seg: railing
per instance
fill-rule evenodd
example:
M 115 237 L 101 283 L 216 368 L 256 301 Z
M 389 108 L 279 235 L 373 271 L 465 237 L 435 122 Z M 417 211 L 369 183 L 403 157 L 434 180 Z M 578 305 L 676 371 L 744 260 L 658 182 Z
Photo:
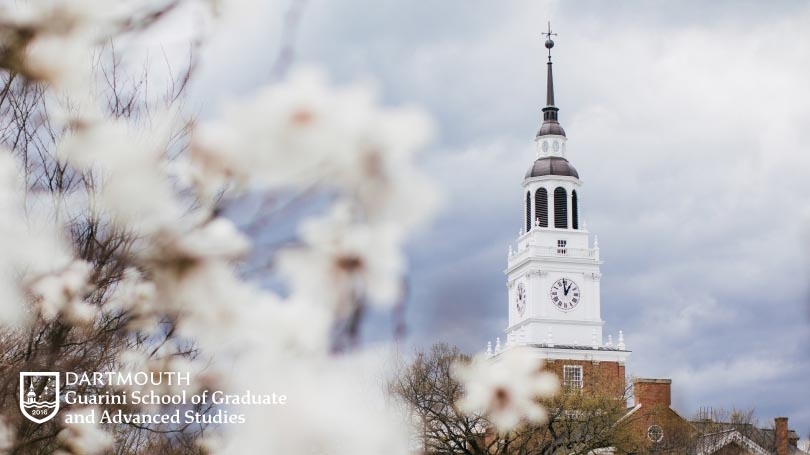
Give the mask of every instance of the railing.
M 547 257 L 565 257 L 591 259 L 598 259 L 598 249 L 590 248 L 574 248 L 566 246 L 562 247 L 552 246 L 527 246 L 512 254 L 510 260 L 522 257 L 525 255 Z

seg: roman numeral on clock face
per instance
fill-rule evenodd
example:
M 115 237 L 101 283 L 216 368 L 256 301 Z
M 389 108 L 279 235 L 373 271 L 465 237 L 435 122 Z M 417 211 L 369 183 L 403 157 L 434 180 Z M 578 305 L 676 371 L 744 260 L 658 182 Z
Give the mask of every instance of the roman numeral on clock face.
M 566 278 L 560 278 L 553 283 L 549 292 L 553 304 L 561 310 L 567 312 L 575 309 L 581 299 L 581 294 L 577 284 L 573 280 Z

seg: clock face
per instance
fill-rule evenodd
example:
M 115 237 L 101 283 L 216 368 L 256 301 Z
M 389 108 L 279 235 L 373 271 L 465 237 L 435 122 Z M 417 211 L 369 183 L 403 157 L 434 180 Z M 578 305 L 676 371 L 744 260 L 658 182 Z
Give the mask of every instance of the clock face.
M 525 287 L 523 283 L 518 283 L 516 290 L 515 301 L 516 309 L 519 315 L 523 317 L 526 307 L 526 291 Z
M 561 278 L 552 285 L 550 291 L 551 302 L 559 309 L 565 312 L 571 311 L 577 306 L 581 299 L 580 289 L 579 289 L 577 284 L 568 278 Z

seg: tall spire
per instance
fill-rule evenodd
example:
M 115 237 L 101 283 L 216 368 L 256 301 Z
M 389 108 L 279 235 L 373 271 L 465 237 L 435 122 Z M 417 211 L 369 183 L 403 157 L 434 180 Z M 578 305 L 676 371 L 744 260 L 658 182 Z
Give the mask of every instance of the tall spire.
M 552 67 L 551 54 L 551 50 L 554 46 L 554 42 L 550 37 L 558 35 L 552 32 L 549 21 L 548 26 L 548 31 L 543 33 L 546 37 L 545 46 L 548 51 L 547 74 L 547 99 L 546 106 L 542 109 L 543 113 L 543 123 L 537 134 L 537 137 L 548 135 L 556 135 L 565 136 L 565 133 L 558 121 L 558 113 L 559 109 L 555 106 L 554 96 Z
M 547 64 L 547 106 L 552 107 L 554 106 L 553 76 L 552 71 L 552 63 L 549 56 L 549 61 Z M 553 41 L 547 39 L 546 47 L 549 47 L 549 53 L 550 53 L 550 47 L 553 47 Z

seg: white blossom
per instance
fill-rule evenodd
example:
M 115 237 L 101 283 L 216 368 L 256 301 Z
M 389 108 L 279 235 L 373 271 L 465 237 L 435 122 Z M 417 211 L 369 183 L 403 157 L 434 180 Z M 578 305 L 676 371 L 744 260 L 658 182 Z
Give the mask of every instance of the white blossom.
M 377 373 L 380 367 L 369 353 L 365 352 L 329 359 L 309 359 L 305 357 L 290 363 L 247 362 L 233 382 L 236 389 L 283 391 L 287 398 L 286 405 L 240 407 L 238 412 L 245 413 L 246 423 L 240 427 L 239 437 L 229 438 L 217 453 L 226 454 L 263 453 L 325 453 L 337 455 L 379 454 L 404 455 L 411 453 L 408 443 L 407 429 L 381 400 Z
M 67 39 L 63 36 L 55 35 L 42 35 L 33 39 L 26 49 L 27 57 L 26 61 L 28 73 L 34 78 L 49 81 L 64 87 L 79 90 L 88 76 L 86 69 L 91 61 L 87 42 L 83 39 Z
M 156 301 L 156 289 L 154 283 L 143 278 L 137 269 L 130 267 L 125 270 L 121 279 L 107 300 L 105 307 L 105 311 L 126 312 L 129 317 L 128 327 L 132 330 L 138 330 L 149 331 L 157 326 L 159 310 Z
M 250 247 L 250 241 L 245 235 L 241 233 L 231 221 L 223 218 L 217 218 L 196 229 L 191 231 L 177 241 L 177 252 L 192 257 L 202 257 L 229 259 L 235 259 L 247 253 Z
M 308 187 L 314 184 L 335 188 L 358 202 L 367 218 L 395 220 L 402 225 L 410 226 L 424 218 L 436 206 L 436 196 L 431 185 L 414 167 L 414 156 L 431 136 L 431 125 L 424 114 L 414 109 L 385 109 L 377 106 L 371 91 L 361 86 L 338 89 L 331 88 L 320 73 L 310 68 L 293 72 L 286 82 L 265 87 L 248 100 L 227 104 L 222 120 L 205 122 L 196 130 L 192 146 L 193 174 L 204 192 L 213 192 L 226 182 L 264 187 Z
M 37 299 L 41 316 L 47 321 L 53 321 L 61 314 L 67 321 L 78 325 L 92 322 L 95 318 L 96 311 L 94 307 L 84 301 L 84 296 L 92 288 L 88 281 L 92 270 L 92 265 L 84 261 L 75 260 L 62 271 L 41 277 L 30 286 L 31 291 Z
M 341 114 L 349 114 L 346 119 L 362 114 L 361 106 L 367 105 L 366 95 L 362 91 L 340 92 L 330 90 L 321 75 L 312 71 L 298 71 L 284 83 L 267 86 L 256 93 L 248 100 L 233 102 L 225 107 L 221 120 L 203 123 L 195 133 L 192 155 L 202 174 L 210 178 L 217 176 L 244 184 L 252 183 L 271 186 L 308 184 L 319 179 L 327 169 L 329 157 L 353 152 L 348 139 L 353 133 L 342 127 L 344 120 Z
M 5 418 L 0 417 L 0 454 L 4 454 L 13 447 L 15 438 L 15 433 L 13 429 L 7 424 Z
M 154 282 L 158 293 L 157 298 L 166 305 L 167 312 L 177 318 L 177 326 L 180 334 L 198 341 L 202 346 L 212 349 L 216 352 L 224 352 L 223 346 L 229 346 L 242 337 L 239 324 L 244 320 L 241 316 L 259 295 L 254 287 L 240 280 L 236 275 L 232 266 L 225 262 L 211 260 L 189 265 L 185 268 L 168 268 L 160 270 L 156 273 Z
M 398 301 L 402 292 L 401 282 L 405 264 L 401 249 L 404 236 L 400 226 L 390 223 L 375 225 L 364 223 L 352 223 L 348 208 L 344 206 L 337 206 L 328 216 L 307 220 L 301 224 L 300 235 L 305 247 L 286 250 L 279 255 L 278 262 L 282 273 L 289 278 L 295 294 L 309 301 L 322 301 L 344 313 L 352 300 L 368 296 L 370 303 L 389 307 Z
M 113 445 L 113 439 L 111 435 L 99 428 L 98 424 L 92 423 L 83 423 L 91 420 L 87 418 L 92 411 L 99 415 L 99 409 L 92 407 L 86 407 L 79 409 L 71 409 L 71 414 L 79 417 L 76 419 L 82 423 L 65 423 L 63 429 L 58 433 L 57 438 L 63 447 L 68 453 L 76 455 L 92 455 L 108 453 L 108 451 Z
M 330 346 L 330 329 L 334 321 L 333 309 L 319 305 L 315 305 L 309 300 L 291 298 L 284 301 L 264 293 L 256 302 L 247 306 L 241 314 L 243 321 L 241 322 L 243 346 L 249 347 L 248 352 L 256 353 L 269 361 L 278 363 L 306 359 L 316 359 L 321 360 L 328 355 Z
M 129 228 L 143 234 L 150 234 L 167 227 L 176 228 L 181 214 L 180 204 L 164 170 L 165 154 L 172 126 L 178 119 L 170 113 L 163 113 L 161 121 L 156 122 L 156 126 L 148 131 L 133 127 L 122 120 L 90 119 L 71 130 L 62 140 L 58 152 L 61 157 L 81 169 L 97 173 L 100 187 L 95 190 L 95 201 L 102 213 L 106 213 Z
M 113 384 L 117 389 L 129 392 L 138 391 L 145 393 L 153 392 L 157 394 L 179 394 L 185 391 L 188 396 L 198 392 L 202 388 L 209 385 L 206 380 L 208 373 L 203 371 L 200 364 L 192 361 L 176 353 L 176 346 L 165 343 L 153 353 L 146 353 L 142 350 L 134 349 L 124 350 L 118 354 L 118 363 L 116 371 L 124 375 L 135 375 L 139 373 L 178 373 L 187 374 L 191 381 L 187 384 L 182 381 L 162 381 L 158 386 L 149 383 L 139 384 L 135 381 L 125 384 Z M 161 405 L 157 403 L 141 404 L 147 412 L 159 412 Z
M 28 286 L 39 277 L 54 273 L 68 266 L 71 260 L 68 248 L 52 220 L 38 212 L 25 210 L 23 200 L 22 183 L 18 176 L 16 166 L 8 151 L 0 148 L 0 211 L 5 215 L 0 218 L 0 238 L 3 254 L 0 258 L 0 323 L 13 324 L 21 322 L 24 318 L 24 301 L 29 290 Z
M 536 423 L 547 420 L 547 413 L 537 399 L 553 395 L 559 388 L 559 380 L 553 373 L 542 371 L 543 363 L 531 350 L 524 348 L 511 348 L 494 358 L 483 355 L 476 356 L 467 364 L 457 364 L 453 374 L 462 384 L 466 393 L 457 404 L 463 412 L 486 415 L 499 431 L 508 431 L 524 420 Z
M 74 102 L 79 98 L 85 98 L 90 87 L 88 83 L 91 79 L 91 51 L 113 33 L 119 22 L 130 14 L 124 2 L 110 2 L 103 0 L 33 0 L 25 2 L 7 2 L 0 7 L 0 15 L 6 20 L 8 25 L 14 25 L 32 35 L 24 50 L 20 54 L 25 56 L 22 64 L 23 74 L 32 79 L 46 82 L 74 97 Z

